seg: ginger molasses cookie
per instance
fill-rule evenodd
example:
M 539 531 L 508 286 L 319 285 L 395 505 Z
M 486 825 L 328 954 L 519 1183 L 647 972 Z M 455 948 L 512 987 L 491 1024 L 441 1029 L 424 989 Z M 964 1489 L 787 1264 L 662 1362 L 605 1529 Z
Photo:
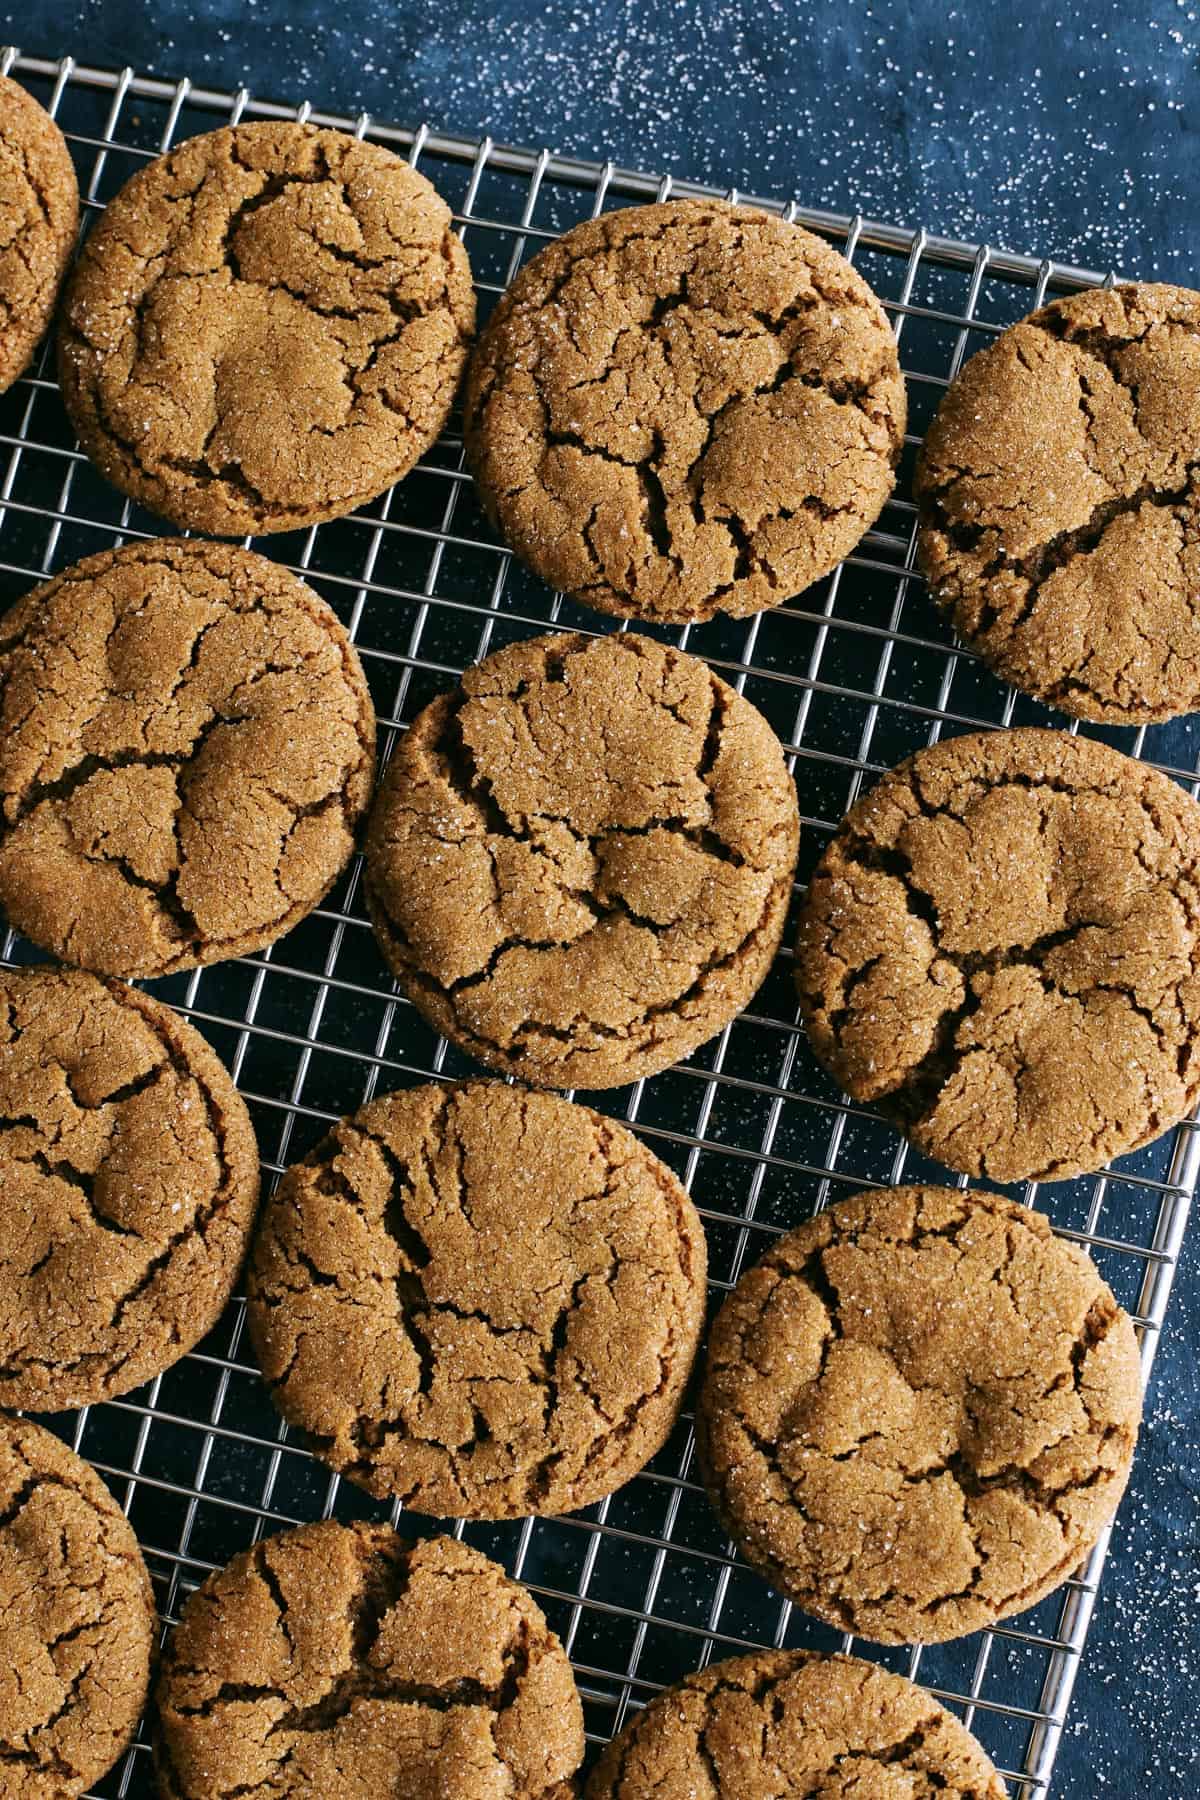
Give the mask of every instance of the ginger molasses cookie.
M 323 1800 L 372 1800 L 389 1793 L 411 1800 L 472 1800 L 483 1795 L 523 1800 L 568 1800 L 584 1747 L 582 1710 L 567 1656 L 529 1595 L 489 1558 L 447 1536 L 409 1543 L 384 1526 L 325 1521 L 262 1540 L 207 1580 L 188 1601 L 165 1650 L 157 1688 L 156 1762 L 162 1793 L 171 1800 L 223 1800 L 232 1793 L 321 1796 Z
M 49 1432 L 26 1419 L 0 1420 L 0 1616 L 4 1654 L 0 1659 L 0 1800 L 63 1800 L 85 1793 L 110 1768 L 133 1737 L 146 1698 L 155 1630 L 155 1606 L 149 1578 L 133 1531 L 107 1488 L 87 1465 Z
M 77 971 L 39 968 L 0 972 L 0 1301 L 0 1406 L 49 1410 L 80 1406 L 126 1392 L 171 1366 L 215 1324 L 229 1299 L 248 1244 L 258 1192 L 258 1152 L 247 1111 L 229 1076 L 204 1039 L 168 1007 L 137 990 Z
M 1200 709 L 1200 497 L 1196 453 L 1200 432 L 1200 294 L 1179 287 L 1147 283 L 1074 294 L 1029 316 L 972 359 L 951 386 L 926 441 L 916 484 L 921 507 L 920 557 L 935 594 L 961 636 L 1003 677 L 1036 698 L 1082 718 L 1126 725 L 1158 720 Z
M 289 1170 L 266 1207 L 250 1268 L 248 1320 L 263 1372 L 286 1418 L 308 1431 L 318 1455 L 374 1493 L 434 1515 L 500 1518 L 571 1511 L 600 1499 L 637 1473 L 662 1445 L 675 1421 L 703 1323 L 706 1256 L 701 1221 L 680 1182 L 629 1131 L 567 1100 L 487 1081 L 456 1087 L 425 1086 L 370 1102 Z
M 1129 1473 L 1140 1415 L 1139 1358 L 1132 1325 L 1084 1252 L 1054 1237 L 1047 1219 L 998 1195 L 913 1186 L 855 1196 L 780 1239 L 739 1282 L 714 1325 L 696 1425 L 702 1466 L 717 1513 L 752 1565 L 805 1610 L 841 1629 L 884 1643 L 937 1642 L 979 1629 L 1035 1604 L 1075 1570 L 1115 1512 Z
M 693 1800 L 749 1800 L 785 1794 L 886 1800 L 936 1793 L 950 1800 L 1005 1800 L 1007 1790 L 979 1744 L 953 1716 L 911 1681 L 857 1658 L 777 1650 L 765 1650 L 711 1664 L 655 1697 L 608 1747 L 587 1784 L 585 1800 Z
M 320 902 L 353 852 L 354 832 L 368 802 L 374 771 L 374 711 L 358 658 L 334 612 L 299 580 L 261 556 L 230 546 L 168 539 L 136 544 L 88 558 L 25 597 L 0 622 L 0 901 L 16 929 L 66 960 L 112 976 L 155 976 L 252 952 L 279 938 Z
M 1167 777 L 1097 742 L 1054 731 L 1019 729 L 946 740 L 900 763 L 850 812 L 815 870 L 798 932 L 797 977 L 802 1012 L 816 1055 L 854 1099 L 874 1102 L 920 1149 L 956 1170 L 1001 1182 L 1072 1177 L 1147 1143 L 1190 1111 L 1200 1090 L 1200 807 Z
M 779 742 L 759 712 L 696 659 L 629 633 L 601 639 L 546 637 L 513 645 L 466 672 L 460 688 L 426 707 L 403 738 L 376 794 L 367 836 L 366 896 L 381 950 L 407 995 L 436 1028 L 484 1063 L 538 1085 L 603 1089 L 656 1073 L 712 1037 L 747 1004 L 767 973 L 782 934 L 798 846 L 798 805 Z
M 51 319 L 60 284 L 72 252 L 78 223 L 79 199 L 77 182 L 70 154 L 59 128 L 39 104 L 14 81 L 0 75 L 0 392 L 5 391 L 27 366 Z
M 650 621 L 704 620 L 720 612 L 742 617 L 792 597 L 832 570 L 874 522 L 891 492 L 905 428 L 905 395 L 892 332 L 876 296 L 847 261 L 822 240 L 779 218 L 715 201 L 687 201 L 630 208 L 587 221 L 547 247 L 519 274 L 483 332 L 469 368 L 465 397 L 466 446 L 486 509 L 516 553 L 553 586 L 602 611 Z
M 287 530 L 344 515 L 400 480 L 439 433 L 455 395 L 475 320 L 469 264 L 446 205 L 426 179 L 391 152 L 336 131 L 295 122 L 241 124 L 192 139 L 137 173 L 111 202 L 84 247 L 67 294 L 60 336 L 60 378 L 66 406 L 88 456 L 125 494 L 179 526 L 222 536 Z

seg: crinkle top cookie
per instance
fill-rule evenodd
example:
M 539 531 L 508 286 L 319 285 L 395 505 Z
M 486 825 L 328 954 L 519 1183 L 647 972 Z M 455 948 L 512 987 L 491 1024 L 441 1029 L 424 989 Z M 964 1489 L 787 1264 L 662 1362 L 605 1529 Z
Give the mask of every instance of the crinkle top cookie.
M 367 833 L 365 893 L 382 951 L 408 995 L 438 1029 L 488 1065 L 540 1086 L 606 1088 L 655 1073 L 713 1036 L 748 1002 L 767 972 L 782 933 L 797 853 L 799 822 L 795 790 L 778 741 L 760 713 L 696 659 L 631 633 L 602 638 L 546 637 L 511 645 L 466 672 L 460 689 L 433 702 L 412 722 L 381 782 Z
M 231 1800 L 234 1795 L 321 1796 L 321 1800 L 377 1800 L 386 1793 L 422 1800 L 568 1800 L 584 1747 L 581 1705 L 566 1653 L 529 1594 L 483 1554 L 447 1536 L 407 1543 L 386 1526 L 324 1522 L 265 1538 L 208 1579 L 186 1604 L 165 1651 L 157 1688 L 156 1766 L 167 1800 Z
M 922 1150 L 954 1169 L 1005 1183 L 1086 1173 L 1154 1138 L 1188 1112 L 1200 1094 L 1200 806 L 1168 777 L 1104 745 L 1060 732 L 1023 728 L 946 740 L 900 763 L 848 814 L 814 872 L 799 926 L 796 973 L 804 1022 L 817 1055 L 854 1099 L 875 1102 Z
M 858 273 L 830 246 L 799 227 L 758 211 L 707 201 L 665 203 L 609 213 L 574 228 L 521 271 L 489 322 L 470 364 L 465 396 L 466 446 L 486 507 L 517 554 L 552 585 L 603 611 L 650 621 L 701 620 L 721 612 L 740 617 L 788 599 L 831 570 L 874 522 L 891 491 L 905 426 L 905 396 L 894 339 L 880 303 Z
M 950 1713 L 909 1680 L 855 1658 L 765 1650 L 711 1664 L 655 1697 L 608 1747 L 586 1786 L 586 1800 L 772 1800 L 785 1793 L 820 1800 L 913 1800 L 936 1793 L 948 1800 L 1005 1800 L 1007 1790 L 978 1743 Z
M 453 401 L 475 321 L 468 260 L 446 205 L 427 180 L 392 152 L 343 133 L 294 122 L 242 124 L 191 139 L 137 173 L 111 201 L 87 241 L 67 293 L 59 339 L 62 395 L 84 448 L 106 476 L 132 498 L 181 527 L 223 536 L 288 530 L 347 514 L 403 477 L 440 431 Z
M 127 1392 L 167 1369 L 212 1328 L 227 1304 L 247 1249 L 260 1186 L 257 1147 L 248 1112 L 228 1073 L 199 1032 L 163 1003 L 121 982 L 105 982 L 78 970 L 43 967 L 0 973 L 0 1392 L 0 1407 L 52 1410 L 85 1405 Z
M 164 538 L 89 557 L 29 594 L 0 620 L 0 900 L 16 928 L 64 959 L 111 976 L 148 977 L 251 952 L 277 939 L 322 900 L 349 857 L 373 783 L 375 717 L 359 658 L 334 612 L 312 590 L 277 564 L 244 548 Z
M 698 1448 L 718 1514 L 754 1566 L 806 1610 L 837 1628 L 885 1643 L 939 1641 L 978 1630 L 1033 1604 L 1071 1574 L 1113 1515 L 1129 1475 L 1140 1414 L 1139 1357 L 1133 1326 L 1085 1253 L 1055 1237 L 1046 1218 L 996 1194 L 914 1187 L 882 1190 L 842 1201 L 779 1240 L 740 1280 L 713 1327 L 698 1414 Z
M 456 1088 L 427 1085 L 375 1099 L 345 1121 L 286 1175 L 265 1207 L 248 1283 L 248 1320 L 263 1372 L 287 1418 L 309 1432 L 320 1455 L 375 1494 L 439 1516 L 512 1517 L 573 1511 L 608 1494 L 638 1472 L 664 1443 L 678 1413 L 705 1313 L 705 1239 L 699 1218 L 679 1180 L 630 1133 L 579 1104 L 496 1082 L 471 1082 Z
M 1200 293 L 1161 283 L 1086 291 L 1055 302 L 1018 323 L 970 360 L 952 385 L 926 438 L 916 480 L 921 509 L 920 558 L 935 594 L 961 636 L 1005 679 L 1047 704 L 1083 718 L 1123 725 L 1164 720 L 1200 707 Z
M 151 1582 L 131 1526 L 95 1472 L 51 1433 L 27 1419 L 0 1418 L 0 1779 L 0 1800 L 70 1800 L 90 1789 L 112 1766 L 133 1736 L 147 1695 L 156 1621 Z
M 70 154 L 58 126 L 18 83 L 0 75 L 0 392 L 5 391 L 27 366 L 48 325 L 75 240 L 79 209 L 78 186 Z

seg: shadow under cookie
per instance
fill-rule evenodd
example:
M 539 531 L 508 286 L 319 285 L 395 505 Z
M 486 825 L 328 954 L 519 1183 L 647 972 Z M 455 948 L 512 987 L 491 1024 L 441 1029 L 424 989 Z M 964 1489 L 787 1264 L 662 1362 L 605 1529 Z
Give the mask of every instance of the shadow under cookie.
M 289 1170 L 265 1208 L 248 1275 L 248 1324 L 266 1381 L 286 1418 L 304 1429 L 320 1457 L 376 1495 L 434 1515 L 500 1519 L 571 1511 L 596 1501 L 636 1474 L 663 1444 L 677 1417 L 700 1334 L 705 1300 L 705 1241 L 699 1218 L 680 1182 L 630 1132 L 569 1101 L 493 1082 L 425 1086 L 370 1102 Z

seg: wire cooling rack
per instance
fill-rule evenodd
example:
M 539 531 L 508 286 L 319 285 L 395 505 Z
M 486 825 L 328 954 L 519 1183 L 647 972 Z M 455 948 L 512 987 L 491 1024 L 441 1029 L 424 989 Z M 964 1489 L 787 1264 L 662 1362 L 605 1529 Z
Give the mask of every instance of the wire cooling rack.
M 771 719 L 795 769 L 804 824 L 802 879 L 864 782 L 922 744 L 980 726 L 1067 722 L 1006 689 L 949 638 L 914 570 L 909 474 L 918 437 L 964 357 L 1046 296 L 1100 281 L 1089 272 L 867 221 L 756 200 L 822 233 L 854 261 L 886 304 L 908 378 L 912 428 L 897 496 L 851 558 L 796 602 L 757 617 L 658 634 L 703 656 Z M 507 1565 L 535 1594 L 570 1651 L 585 1700 L 591 1754 L 658 1688 L 711 1659 L 761 1644 L 839 1649 L 850 1641 L 804 1618 L 733 1557 L 697 1482 L 689 1412 L 650 1469 L 607 1501 L 572 1518 L 453 1528 Z M 871 1183 L 947 1178 L 868 1111 L 847 1103 L 816 1067 L 798 1030 L 787 948 L 751 1008 L 687 1064 L 629 1089 L 587 1098 L 633 1127 L 687 1182 L 706 1222 L 716 1300 L 771 1239 L 830 1199 Z M 105 1474 L 135 1523 L 167 1621 L 203 1576 L 263 1532 L 323 1516 L 385 1518 L 389 1513 L 317 1464 L 277 1420 L 246 1344 L 240 1299 L 205 1343 L 164 1376 L 123 1400 L 48 1421 Z M 602 621 L 556 596 L 509 559 L 480 514 L 453 430 L 402 485 L 354 518 L 256 545 L 301 573 L 331 602 L 355 638 L 372 686 L 386 755 L 411 717 L 470 662 L 514 639 L 559 627 L 595 632 Z M 471 1069 L 395 992 L 367 928 L 356 863 L 327 904 L 268 953 L 155 984 L 212 1039 L 249 1102 L 269 1176 L 305 1151 L 335 1118 L 377 1092 Z M 418 163 L 456 210 L 486 311 L 522 262 L 568 225 L 611 206 L 714 189 L 561 157 L 256 101 L 250 97 L 7 51 L 0 61 L 57 115 L 75 154 L 88 222 L 135 169 L 182 137 L 245 118 L 308 118 L 383 141 Z M 971 1725 L 1020 1800 L 1046 1795 L 1108 1540 L 1073 1581 L 1009 1625 L 947 1645 L 906 1651 L 854 1648 L 921 1681 Z M 0 603 L 80 556 L 163 529 L 108 488 L 76 449 L 46 354 L 0 402 Z M 1198 1133 L 1188 1124 L 1098 1176 L 1036 1191 L 1059 1230 L 1087 1247 L 1139 1326 L 1147 1375 L 1164 1314 L 1200 1155 Z M 1181 727 L 1095 733 L 1157 764 L 1196 793 L 1198 765 Z M 96 1794 L 148 1796 L 155 1786 L 143 1736 Z M 3 959 L 29 962 L 36 953 L 9 934 Z M 414 1516 L 404 1530 L 439 1528 Z

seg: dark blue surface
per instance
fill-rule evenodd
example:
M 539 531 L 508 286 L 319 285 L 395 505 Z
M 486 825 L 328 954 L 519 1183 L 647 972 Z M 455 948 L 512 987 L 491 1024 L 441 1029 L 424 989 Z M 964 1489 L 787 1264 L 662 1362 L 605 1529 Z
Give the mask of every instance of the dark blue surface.
M 1194 281 L 1200 276 L 1200 0 L 996 5 L 950 8 L 933 1 L 732 0 L 730 5 L 602 0 L 579 6 L 445 0 L 429 6 L 370 0 L 156 0 L 86 0 L 5 12 L 0 0 L 0 37 L 36 54 L 122 65 L 327 106 L 557 148 L 895 221 L 1139 276 Z M 1195 1768 L 1200 1659 L 1200 1411 L 1193 1345 L 1200 1334 L 1200 1228 L 1180 1272 L 1131 1491 L 1123 1507 L 1053 1792 L 1061 1800 L 1140 1794 L 1182 1800 L 1200 1791 Z
M 89 58 L 291 97 L 310 96 L 332 107 L 442 125 L 732 184 L 1024 250 L 1034 247 L 1093 267 L 1188 280 L 1200 265 L 1200 96 L 1195 71 L 1200 35 L 1197 0 L 1021 0 L 949 7 L 937 0 L 614 0 L 487 0 L 154 0 L 37 0 L 32 11 L 0 4 L 0 35 L 40 50 L 85 49 Z

